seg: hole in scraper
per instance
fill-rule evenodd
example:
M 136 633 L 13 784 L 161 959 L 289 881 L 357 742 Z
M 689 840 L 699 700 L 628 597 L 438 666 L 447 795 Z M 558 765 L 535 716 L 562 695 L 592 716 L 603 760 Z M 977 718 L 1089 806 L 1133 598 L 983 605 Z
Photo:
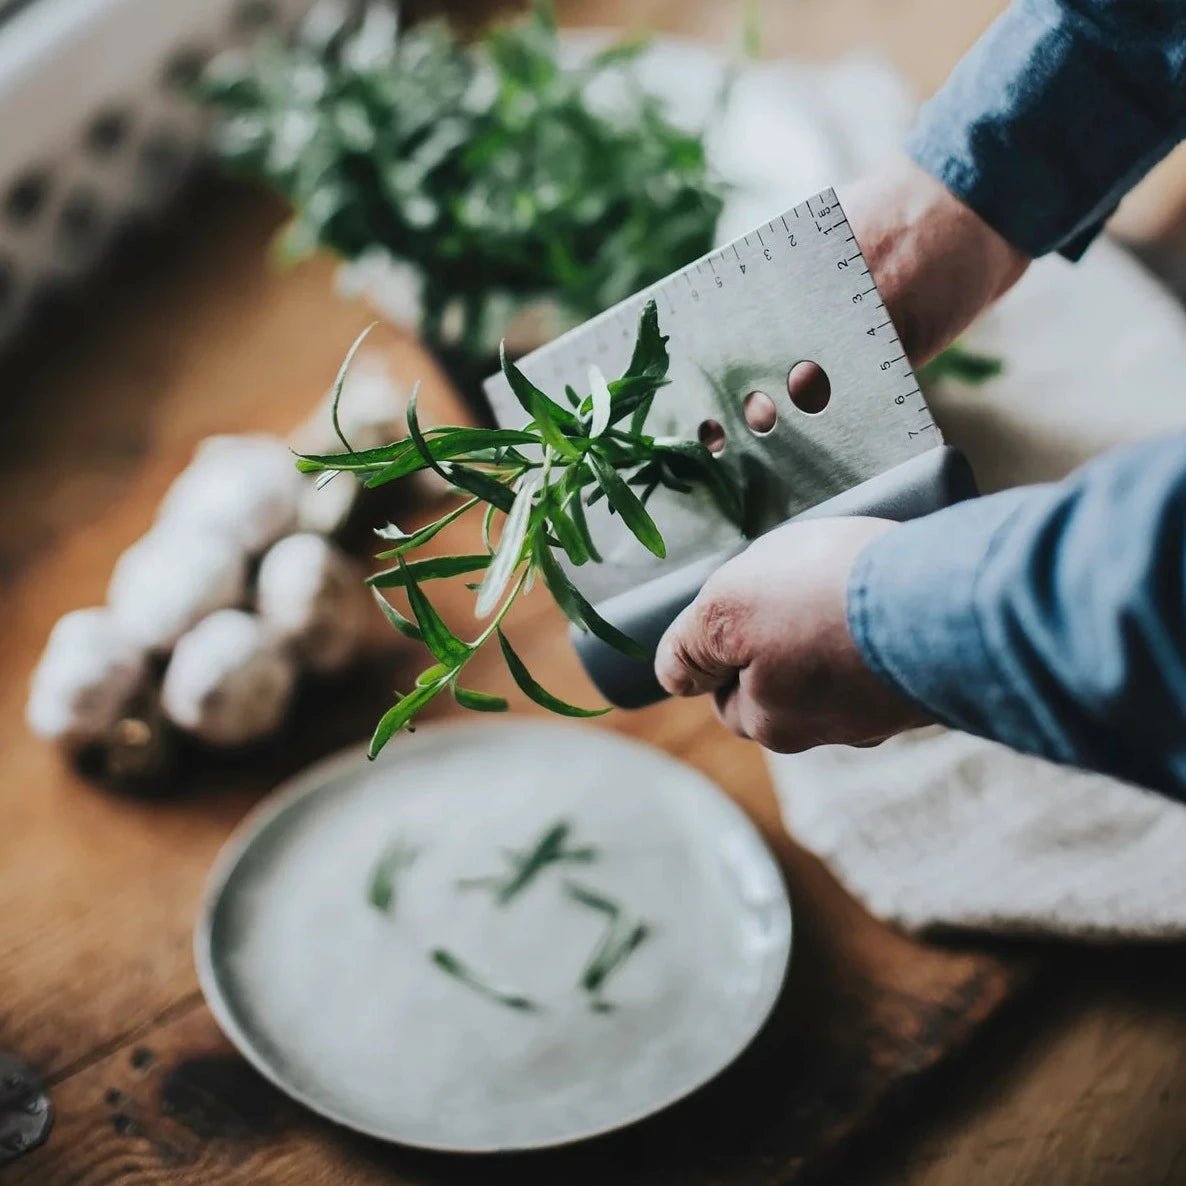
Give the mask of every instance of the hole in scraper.
M 806 414 L 819 414 L 827 407 L 831 396 L 831 384 L 826 372 L 816 362 L 805 360 L 796 363 L 790 368 L 787 378 L 787 392 L 795 407 Z

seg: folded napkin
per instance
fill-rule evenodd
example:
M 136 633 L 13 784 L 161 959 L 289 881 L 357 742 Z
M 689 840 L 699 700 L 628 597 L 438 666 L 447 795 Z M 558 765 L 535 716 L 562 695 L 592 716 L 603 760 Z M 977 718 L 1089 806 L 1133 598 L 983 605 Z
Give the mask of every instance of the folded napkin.
M 805 755 L 772 758 L 784 819 L 798 840 L 821 856 L 843 883 L 877 915 L 911 930 L 971 928 L 1010 934 L 1053 934 L 1089 940 L 1186 938 L 1186 808 L 1106 778 L 1071 772 L 956 732 L 933 728 L 912 732 L 871 751 L 826 746 Z

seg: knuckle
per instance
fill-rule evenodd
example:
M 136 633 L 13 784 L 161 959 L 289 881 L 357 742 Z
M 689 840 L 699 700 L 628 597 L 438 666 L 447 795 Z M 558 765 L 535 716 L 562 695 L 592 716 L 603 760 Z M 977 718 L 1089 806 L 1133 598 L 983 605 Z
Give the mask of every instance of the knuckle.
M 703 674 L 702 668 L 696 658 L 687 638 L 682 634 L 673 640 L 670 653 L 672 664 L 681 680 L 686 680 L 691 676 L 697 674 Z
M 699 615 L 700 631 L 706 649 L 712 656 L 723 656 L 729 649 L 729 645 L 735 633 L 740 611 L 734 599 L 726 595 L 711 595 L 705 601 Z

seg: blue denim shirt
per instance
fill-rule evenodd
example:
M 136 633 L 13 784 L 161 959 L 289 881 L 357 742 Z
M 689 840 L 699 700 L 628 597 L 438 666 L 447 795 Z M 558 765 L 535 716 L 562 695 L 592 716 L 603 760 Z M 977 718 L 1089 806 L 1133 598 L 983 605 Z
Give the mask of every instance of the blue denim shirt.
M 1026 488 L 976 500 L 903 527 L 872 544 L 858 560 L 849 589 L 848 619 L 861 652 L 875 671 L 941 721 L 1060 762 L 1090 768 L 1186 799 L 1186 434 L 1108 453 L 1058 485 Z M 1127 190 L 1186 134 L 1186 0 L 1017 0 L 969 53 L 942 91 L 924 107 L 907 147 L 915 159 L 1015 245 L 1034 256 L 1055 250 L 1076 259 Z

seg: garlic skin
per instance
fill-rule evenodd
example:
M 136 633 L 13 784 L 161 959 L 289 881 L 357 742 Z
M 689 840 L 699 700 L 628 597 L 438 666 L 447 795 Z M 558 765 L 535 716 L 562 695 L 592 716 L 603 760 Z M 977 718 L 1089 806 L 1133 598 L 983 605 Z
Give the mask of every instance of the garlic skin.
M 28 725 L 39 736 L 73 750 L 101 740 L 120 717 L 126 705 L 145 687 L 150 674 L 145 650 L 120 629 L 112 613 L 104 607 L 80 609 L 64 615 L 53 628 L 32 679 L 26 714 Z
M 337 474 L 331 481 L 319 482 L 312 478 L 307 479 L 299 502 L 296 526 L 299 532 L 312 532 L 331 537 L 344 529 L 351 518 L 364 488 L 352 474 Z
M 177 523 L 156 526 L 124 552 L 115 565 L 107 592 L 107 602 L 120 629 L 141 646 L 154 652 L 166 652 L 186 632 L 213 611 L 242 604 L 246 595 L 247 559 L 238 540 L 209 529 L 189 529 Z
M 319 673 L 337 672 L 348 666 L 360 650 L 370 608 L 361 568 L 338 548 L 317 534 L 299 533 L 279 541 L 265 554 L 257 574 L 256 607 L 269 634 L 286 645 L 302 664 Z
M 214 747 L 242 746 L 270 734 L 279 726 L 288 711 L 296 681 L 296 668 L 290 656 L 268 635 L 258 617 L 240 610 L 226 609 L 212 613 L 179 640 L 165 673 L 160 702 L 166 716 L 180 728 Z
M 258 554 L 294 527 L 304 485 L 290 450 L 280 438 L 264 434 L 216 435 L 200 443 L 189 466 L 179 475 L 165 495 L 158 512 L 158 522 L 174 529 L 184 526 L 205 528 L 233 537 L 248 554 Z

